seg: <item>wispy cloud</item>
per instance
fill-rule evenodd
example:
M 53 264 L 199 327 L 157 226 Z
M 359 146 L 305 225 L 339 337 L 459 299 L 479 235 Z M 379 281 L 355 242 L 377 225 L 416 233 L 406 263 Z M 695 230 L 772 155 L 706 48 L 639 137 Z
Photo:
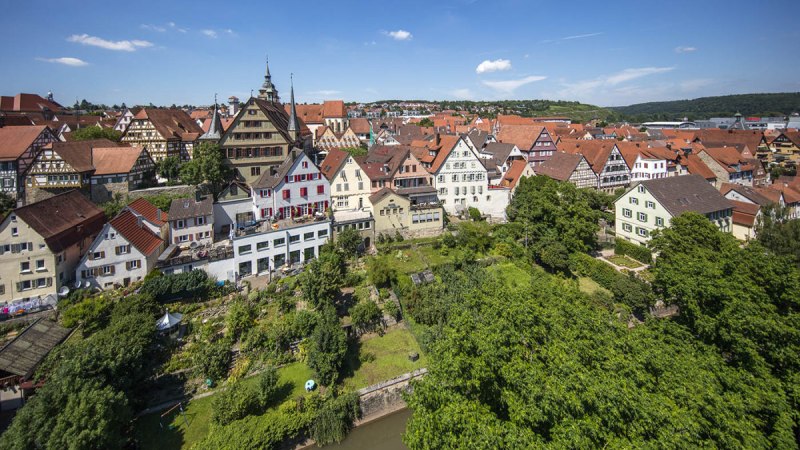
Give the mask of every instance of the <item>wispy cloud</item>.
M 37 60 L 50 63 L 55 63 L 75 67 L 79 67 L 88 65 L 89 63 L 77 58 L 71 57 L 61 57 L 59 58 L 36 58 Z
M 384 32 L 384 34 L 390 37 L 395 40 L 402 41 L 410 40 L 414 37 L 410 32 L 402 29 L 398 29 L 400 30 Z
M 616 85 L 624 82 L 629 81 L 649 75 L 667 72 L 674 70 L 674 67 L 646 67 L 642 68 L 633 68 L 625 69 L 622 71 L 607 77 L 605 81 L 607 84 Z
M 86 34 L 77 34 L 69 37 L 66 41 L 78 43 L 85 45 L 94 46 L 115 51 L 125 51 L 132 52 L 142 48 L 152 47 L 154 45 L 151 42 L 143 40 L 133 40 L 111 41 Z
M 679 46 L 675 48 L 675 52 L 678 53 L 685 53 L 694 52 L 698 49 L 696 47 L 688 46 Z
M 492 72 L 499 71 L 504 71 L 512 69 L 511 61 L 506 59 L 498 59 L 496 60 L 485 60 L 478 65 L 476 69 L 476 73 L 479 74 Z
M 592 79 L 578 81 L 572 83 L 561 81 L 562 89 L 555 94 L 560 98 L 577 99 L 585 99 L 586 96 L 591 96 L 606 95 L 612 93 L 619 95 L 627 95 L 632 93 L 630 87 L 618 86 L 624 83 L 651 75 L 668 72 L 674 70 L 674 67 L 645 67 L 641 68 L 628 68 L 616 73 Z
M 555 42 L 572 40 L 593 37 L 605 34 L 602 32 L 596 32 L 594 33 L 590 33 L 574 35 L 559 38 L 547 39 L 540 41 L 540 43 L 551 43 Z
M 188 29 L 177 26 L 175 22 L 168 22 L 168 25 L 170 28 L 182 33 L 186 33 Z
M 322 90 L 312 91 L 308 92 L 308 95 L 313 96 L 318 96 L 327 97 L 335 95 L 341 94 L 341 91 L 337 90 L 326 90 Z
M 215 30 L 213 29 L 205 29 L 201 30 L 202 34 L 210 38 L 214 39 L 219 38 L 220 34 L 224 34 L 230 36 L 236 36 L 236 34 L 233 30 L 228 28 L 228 29 Z
M 475 98 L 474 94 L 470 89 L 466 88 L 462 88 L 458 89 L 455 89 L 448 92 L 453 98 L 460 100 L 470 100 Z
M 528 84 L 546 79 L 548 77 L 542 76 L 528 76 L 520 79 L 497 81 L 481 81 L 484 85 L 501 93 L 506 94 L 510 94 L 520 87 Z
M 166 32 L 166 27 L 156 25 L 148 24 L 142 24 L 141 23 L 140 28 L 146 30 L 160 32 Z

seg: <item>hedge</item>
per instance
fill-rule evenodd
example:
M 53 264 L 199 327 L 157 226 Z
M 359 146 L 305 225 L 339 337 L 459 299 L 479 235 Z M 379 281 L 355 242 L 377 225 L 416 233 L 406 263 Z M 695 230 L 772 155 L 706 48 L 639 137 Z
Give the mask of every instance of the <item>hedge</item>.
M 589 277 L 603 287 L 609 290 L 613 294 L 615 302 L 624 304 L 638 312 L 644 312 L 656 302 L 652 289 L 649 284 L 636 278 L 631 272 L 627 275 L 619 272 L 610 265 L 583 253 L 576 253 L 570 256 L 570 270 L 577 275 Z
M 652 264 L 652 253 L 647 247 L 638 245 L 616 237 L 615 242 L 615 253 L 618 255 L 626 255 L 640 262 L 647 264 Z

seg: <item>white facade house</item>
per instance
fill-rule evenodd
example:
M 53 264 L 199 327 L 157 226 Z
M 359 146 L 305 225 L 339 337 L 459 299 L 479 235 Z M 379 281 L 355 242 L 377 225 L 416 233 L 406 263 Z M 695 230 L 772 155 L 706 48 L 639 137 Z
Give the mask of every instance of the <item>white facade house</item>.
M 430 170 L 434 177 L 434 187 L 443 206 L 448 214 L 457 214 L 471 207 L 477 208 L 483 213 L 499 218 L 503 218 L 505 209 L 509 201 L 509 190 L 501 189 L 496 192 L 490 191 L 487 170 L 480 157 L 461 137 L 457 137 L 451 147 L 443 136 L 442 141 L 448 143 L 442 147 L 432 165 Z
M 252 233 L 245 232 L 233 238 L 234 256 L 234 266 L 239 277 L 267 273 L 288 265 L 307 262 L 318 256 L 322 246 L 327 243 L 331 233 L 331 224 L 329 220 L 313 221 L 301 224 L 295 224 L 288 220 L 269 224 L 265 223 Z
M 669 227 L 672 219 L 685 212 L 691 211 L 704 215 L 724 232 L 732 232 L 731 219 L 734 206 L 700 175 L 685 175 L 638 182 L 615 201 L 615 229 L 617 237 L 642 245 L 650 240 L 652 232 L 659 228 Z
M 253 209 L 256 220 L 275 220 L 325 214 L 330 205 L 330 184 L 310 158 L 301 150 L 295 148 L 273 174 L 265 173 L 252 185 L 252 195 Z
M 194 243 L 201 245 L 213 243 L 214 227 L 213 202 L 209 196 L 201 200 L 189 198 L 176 199 L 172 201 L 168 215 L 170 236 L 170 243 L 182 247 L 190 247 Z
M 76 280 L 80 282 L 88 282 L 91 286 L 102 289 L 124 286 L 143 279 L 155 266 L 158 256 L 164 249 L 165 242 L 149 228 L 142 216 L 138 216 L 128 210 L 124 210 L 104 226 L 76 267 Z
M 369 197 L 372 193 L 371 180 L 352 155 L 341 150 L 331 149 L 320 167 L 323 174 L 330 184 L 331 208 L 335 211 L 348 211 L 370 209 Z

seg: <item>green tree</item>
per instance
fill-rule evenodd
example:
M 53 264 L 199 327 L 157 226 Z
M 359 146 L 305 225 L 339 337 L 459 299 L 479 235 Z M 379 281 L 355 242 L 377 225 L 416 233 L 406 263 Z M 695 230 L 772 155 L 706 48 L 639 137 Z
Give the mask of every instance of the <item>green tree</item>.
M 231 342 L 227 339 L 222 338 L 207 344 L 204 343 L 195 353 L 193 359 L 196 369 L 200 375 L 213 381 L 218 381 L 226 378 L 229 370 L 232 359 L 231 350 Z
M 348 393 L 326 401 L 319 410 L 311 424 L 310 429 L 310 436 L 321 446 L 341 442 L 346 436 L 352 427 L 355 420 L 360 416 L 359 399 L 357 394 L 353 393 Z
M 267 408 L 272 402 L 274 402 L 279 391 L 279 387 L 278 383 L 279 379 L 279 375 L 277 369 L 273 366 L 267 366 L 259 376 L 258 385 L 258 390 L 257 394 L 262 410 Z
M 359 146 L 361 147 L 349 147 L 341 148 L 341 150 L 346 152 L 350 154 L 351 156 L 356 157 L 364 156 L 367 154 L 367 150 L 365 147 Z
M 157 172 L 160 177 L 165 178 L 171 183 L 175 183 L 179 178 L 181 174 L 180 161 L 177 156 L 169 156 L 156 163 Z
M 311 337 L 308 355 L 308 365 L 315 373 L 320 384 L 327 386 L 333 385 L 336 381 L 343 363 L 345 354 L 347 350 L 347 342 L 346 335 L 332 306 L 328 306 L 322 310 L 320 319 Z
M 359 246 L 363 244 L 363 239 L 357 230 L 353 228 L 348 228 L 338 233 L 335 244 L 344 254 L 347 258 L 352 258 L 357 256 Z
M 4 192 L 0 192 L 0 216 L 5 216 L 7 213 L 16 208 L 16 201 L 9 194 Z
M 432 127 L 435 125 L 434 124 L 433 120 L 428 117 L 425 117 L 418 122 L 418 126 L 423 127 Z
M 304 297 L 313 307 L 318 308 L 324 305 L 332 305 L 339 293 L 344 280 L 345 272 L 345 263 L 342 255 L 337 249 L 327 249 L 320 253 L 319 258 L 315 259 L 306 265 L 305 269 L 301 277 L 301 287 Z
M 217 144 L 204 142 L 198 145 L 194 148 L 192 160 L 183 164 L 180 170 L 180 177 L 183 182 L 190 185 L 203 186 L 206 191 L 210 193 L 216 202 L 219 196 L 233 175 L 233 171 L 229 166 L 225 164 L 222 152 Z
M 370 300 L 363 300 L 355 305 L 350 311 L 352 322 L 355 327 L 362 332 L 366 332 L 371 331 L 381 324 L 382 315 L 380 309 L 374 301 Z
M 787 207 L 782 207 L 773 203 L 762 208 L 756 227 L 756 235 L 759 243 L 777 255 L 786 256 L 793 260 L 796 264 L 800 265 L 800 219 L 789 219 L 789 211 Z
M 75 141 L 80 141 L 98 139 L 107 139 L 111 141 L 117 142 L 121 139 L 122 133 L 112 128 L 104 128 L 96 126 L 88 126 L 90 127 L 79 128 L 71 133 L 71 139 Z
M 214 395 L 212 401 L 212 411 L 211 418 L 212 422 L 220 425 L 224 425 L 243 418 L 249 415 L 261 412 L 260 398 L 255 391 L 238 381 L 230 384 Z
M 384 257 L 373 257 L 368 261 L 367 271 L 368 277 L 371 283 L 378 287 L 386 287 L 390 286 L 397 276 L 396 271 L 392 268 Z

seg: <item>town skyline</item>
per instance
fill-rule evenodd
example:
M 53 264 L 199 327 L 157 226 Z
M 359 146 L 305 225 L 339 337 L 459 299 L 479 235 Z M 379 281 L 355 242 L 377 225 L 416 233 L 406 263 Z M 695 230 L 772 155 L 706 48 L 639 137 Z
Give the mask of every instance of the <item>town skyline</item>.
M 248 98 L 261 84 L 268 54 L 273 80 L 282 94 L 288 94 L 292 73 L 298 102 L 307 103 L 331 99 L 364 102 L 389 99 L 461 100 L 543 99 L 576 101 L 603 106 L 621 106 L 636 103 L 758 92 L 792 92 L 800 90 L 800 82 L 793 75 L 800 67 L 799 61 L 787 57 L 779 66 L 748 63 L 743 55 L 756 55 L 760 61 L 783 59 L 800 33 L 790 26 L 800 6 L 792 1 L 776 1 L 764 7 L 775 13 L 753 15 L 745 2 L 674 3 L 672 10 L 689 12 L 695 20 L 675 23 L 675 14 L 652 6 L 624 3 L 603 10 L 589 4 L 575 6 L 585 13 L 561 15 L 557 6 L 546 2 L 502 2 L 488 7 L 467 0 L 397 8 L 385 15 L 385 8 L 348 3 L 315 6 L 315 13 L 295 22 L 291 18 L 299 12 L 291 5 L 269 5 L 271 21 L 253 21 L 254 4 L 243 3 L 210 16 L 213 4 L 201 2 L 190 10 L 180 5 L 158 5 L 159 15 L 151 14 L 155 3 L 144 1 L 135 9 L 91 3 L 61 13 L 64 18 L 0 51 L 4 62 L 0 75 L 7 92 L 53 93 L 63 105 L 85 98 L 100 104 L 210 104 L 214 96 Z M 33 22 L 49 13 L 47 4 L 12 4 L 0 22 L 11 35 L 22 35 Z M 355 20 L 358 26 L 341 26 Z M 623 23 L 609 27 L 618 18 Z M 430 14 L 419 14 L 424 6 Z

